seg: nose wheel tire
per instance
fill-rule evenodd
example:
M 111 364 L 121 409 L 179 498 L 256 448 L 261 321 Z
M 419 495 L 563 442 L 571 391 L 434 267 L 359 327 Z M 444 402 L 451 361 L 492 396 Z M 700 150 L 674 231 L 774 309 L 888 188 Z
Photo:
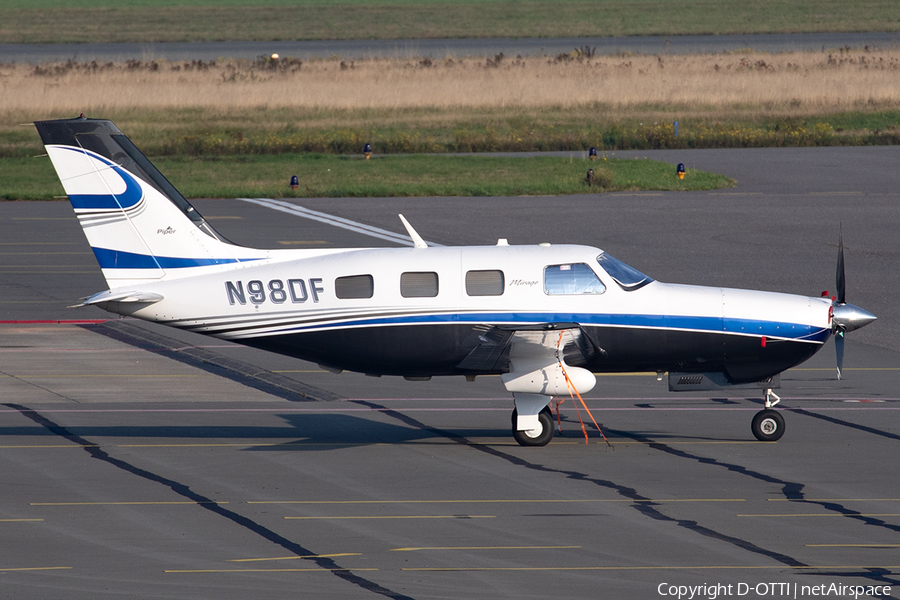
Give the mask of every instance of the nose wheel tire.
M 546 407 L 538 414 L 539 428 L 531 430 L 517 430 L 516 427 L 518 414 L 515 408 L 512 414 L 512 430 L 513 436 L 517 443 L 523 446 L 544 446 L 548 444 L 554 435 L 553 418 L 550 409 Z
M 754 435 L 759 441 L 777 441 L 783 436 L 785 429 L 785 424 L 784 419 L 778 411 L 767 409 L 759 412 L 755 415 L 752 421 L 751 428 Z

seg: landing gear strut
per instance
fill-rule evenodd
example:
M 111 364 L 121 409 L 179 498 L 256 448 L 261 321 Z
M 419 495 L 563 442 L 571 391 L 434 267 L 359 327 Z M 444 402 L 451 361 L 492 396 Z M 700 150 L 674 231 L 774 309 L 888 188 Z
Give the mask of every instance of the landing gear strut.
M 518 411 L 514 409 L 512 416 L 512 430 L 513 436 L 517 443 L 523 446 L 544 446 L 548 444 L 554 435 L 554 430 L 552 413 L 548 407 L 544 407 L 538 415 L 538 428 L 527 430 L 517 430 Z
M 771 409 L 780 402 L 780 398 L 770 389 L 766 389 L 766 394 L 765 409 L 757 413 L 752 420 L 751 428 L 754 435 L 759 441 L 776 441 L 783 436 L 785 429 L 785 424 L 784 419 L 780 413 Z

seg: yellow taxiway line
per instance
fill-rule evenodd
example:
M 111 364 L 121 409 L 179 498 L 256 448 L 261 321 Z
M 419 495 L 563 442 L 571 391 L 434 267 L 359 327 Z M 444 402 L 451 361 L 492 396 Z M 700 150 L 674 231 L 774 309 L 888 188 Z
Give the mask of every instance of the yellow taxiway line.
M 418 551 L 441 550 L 510 550 L 525 549 L 529 550 L 534 549 L 579 549 L 583 546 L 485 546 L 481 547 L 477 546 L 457 546 L 455 547 L 420 547 L 394 548 L 389 551 L 396 552 L 409 552 Z
M 228 502 L 208 501 L 102 501 L 100 502 L 32 502 L 28 504 L 31 506 L 92 506 L 115 505 L 190 505 L 213 504 L 217 505 L 222 504 L 228 504 Z
M 269 569 L 203 569 L 165 570 L 164 573 L 252 573 L 275 572 L 321 572 L 326 573 L 343 572 L 378 571 L 378 568 L 337 568 L 333 569 L 317 568 L 273 568 Z
M 0 567 L 0 572 L 25 571 L 53 570 L 69 570 L 73 567 L 54 566 L 56 567 L 28 567 L 8 568 L 4 568 Z
M 22 518 L 24 519 L 0 519 L 0 522 L 41 522 L 45 520 L 43 519 L 26 519 Z

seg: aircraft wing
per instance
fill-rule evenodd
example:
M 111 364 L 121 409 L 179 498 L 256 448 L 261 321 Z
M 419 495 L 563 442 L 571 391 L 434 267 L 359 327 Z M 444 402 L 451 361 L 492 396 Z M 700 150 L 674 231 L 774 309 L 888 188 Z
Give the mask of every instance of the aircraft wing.
M 596 345 L 578 323 L 544 323 L 525 326 L 484 325 L 477 329 L 477 344 L 457 367 L 468 371 L 505 372 L 510 371 L 510 354 L 517 356 L 545 357 L 553 363 L 563 357 L 568 365 L 585 365 L 598 355 L 605 356 L 605 351 Z

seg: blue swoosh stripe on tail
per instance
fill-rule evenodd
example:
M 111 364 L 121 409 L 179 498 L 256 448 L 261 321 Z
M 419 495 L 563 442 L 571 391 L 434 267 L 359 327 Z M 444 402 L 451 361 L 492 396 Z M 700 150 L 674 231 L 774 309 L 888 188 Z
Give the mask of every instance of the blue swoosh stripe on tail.
M 120 194 L 80 194 L 68 195 L 74 209 L 87 209 L 124 210 L 137 204 L 143 198 L 143 190 L 138 181 L 127 171 L 123 169 L 116 164 L 97 154 L 83 149 L 66 146 L 62 146 L 62 148 L 75 152 L 87 155 L 109 166 L 122 178 L 126 185 L 125 191 Z
M 139 254 L 104 248 L 92 248 L 99 264 L 102 269 L 153 269 L 160 268 L 164 269 L 196 267 L 235 263 L 241 261 L 231 258 L 188 258 L 159 256 L 155 257 L 149 255 Z

